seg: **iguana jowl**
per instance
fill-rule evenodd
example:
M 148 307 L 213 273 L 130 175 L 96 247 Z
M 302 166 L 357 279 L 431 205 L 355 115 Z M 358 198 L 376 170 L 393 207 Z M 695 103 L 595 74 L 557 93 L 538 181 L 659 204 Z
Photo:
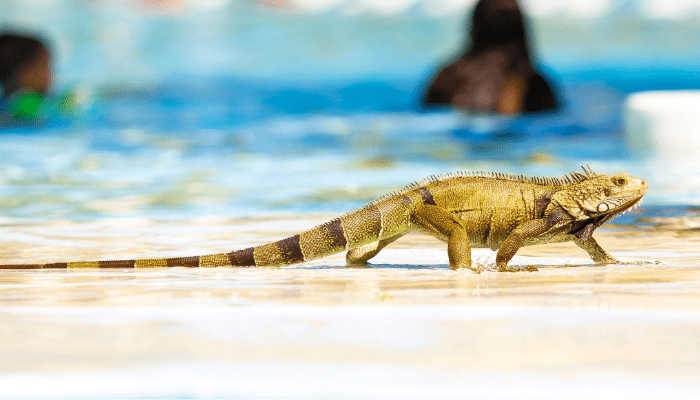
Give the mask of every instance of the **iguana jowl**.
M 283 266 L 320 258 L 347 250 L 347 266 L 363 266 L 383 248 L 409 232 L 416 231 L 433 236 L 447 243 L 450 268 L 471 268 L 471 248 L 487 247 L 497 251 L 496 262 L 499 271 L 513 270 L 507 265 L 520 247 L 528 245 L 572 241 L 588 252 L 595 263 L 616 263 L 615 259 L 599 246 L 591 234 L 596 228 L 638 204 L 648 188 L 644 180 L 625 173 L 614 175 L 596 174 L 589 168 L 583 167 L 584 174 L 573 172 L 560 178 L 529 177 L 495 173 L 477 173 L 465 172 L 432 177 L 418 182 L 331 221 L 290 237 L 275 242 L 226 253 L 200 256 L 157 259 L 79 262 L 0 266 L 4 268 L 127 268 L 156 267 Z

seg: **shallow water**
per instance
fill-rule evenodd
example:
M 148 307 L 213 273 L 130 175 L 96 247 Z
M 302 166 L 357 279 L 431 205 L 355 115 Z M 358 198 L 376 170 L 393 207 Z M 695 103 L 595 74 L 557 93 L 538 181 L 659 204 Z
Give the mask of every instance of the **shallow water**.
M 379 253 L 371 268 L 347 269 L 342 254 L 292 267 L 128 270 L 0 270 L 0 377 L 3 398 L 153 397 L 194 398 L 463 398 L 465 394 L 495 398 L 659 398 L 695 398 L 700 392 L 700 312 L 700 236 L 694 228 L 679 229 L 677 220 L 658 218 L 634 231 L 618 226 L 596 232 L 599 243 L 626 264 L 595 267 L 584 252 L 570 243 L 523 248 L 512 262 L 516 265 L 539 265 L 539 272 L 512 273 L 457 271 L 448 269 L 445 245 L 431 238 L 411 234 Z M 12 238 L 0 248 L 10 259 L 37 261 L 61 259 L 191 255 L 229 250 L 232 242 L 241 247 L 281 237 L 330 218 L 330 214 L 311 217 L 264 221 L 199 219 L 187 221 L 119 220 L 44 223 L 2 228 L 2 236 Z M 488 266 L 494 263 L 494 253 L 480 248 L 474 251 L 475 262 Z
M 539 266 L 539 272 L 504 274 L 490 271 L 495 255 L 489 250 L 474 250 L 474 261 L 488 270 L 480 274 L 449 270 L 445 244 L 413 234 L 383 250 L 369 269 L 345 269 L 343 254 L 293 267 L 277 269 L 192 269 L 44 271 L 0 270 L 0 398 L 154 397 L 161 398 L 463 398 L 465 394 L 490 398 L 659 398 L 696 398 L 699 392 L 700 273 L 697 202 L 700 185 L 693 168 L 643 156 L 627 148 L 619 116 L 620 96 L 597 104 L 610 106 L 613 112 L 592 117 L 579 107 L 545 120 L 474 118 L 451 112 L 423 113 L 412 109 L 326 110 L 317 114 L 293 111 L 252 113 L 247 120 L 177 119 L 199 110 L 197 101 L 179 104 L 161 92 L 153 102 L 140 103 L 133 92 L 106 100 L 95 120 L 4 130 L 0 162 L 0 260 L 4 264 L 185 256 L 229 251 L 295 234 L 426 176 L 457 170 L 488 170 L 557 177 L 587 160 L 599 172 L 627 171 L 648 180 L 651 188 L 642 207 L 619 218 L 595 235 L 605 248 L 629 265 L 594 266 L 585 253 L 569 243 L 521 249 L 512 263 Z M 325 87 L 324 96 L 337 89 Z
M 284 269 L 191 269 L 43 271 L 0 270 L 0 398 L 483 398 L 616 399 L 697 398 L 700 393 L 700 258 L 698 209 L 700 185 L 696 167 L 642 152 L 623 131 L 622 106 L 626 94 L 640 90 L 698 87 L 696 51 L 681 48 L 682 57 L 662 60 L 667 42 L 684 42 L 653 33 L 653 50 L 636 35 L 623 35 L 650 58 L 591 68 L 589 57 L 567 65 L 570 44 L 619 50 L 619 31 L 573 29 L 586 39 L 573 38 L 556 17 L 552 35 L 543 35 L 546 73 L 556 81 L 567 107 L 560 113 L 539 118 L 474 117 L 448 110 L 426 113 L 416 107 L 423 85 L 437 59 L 446 56 L 463 38 L 447 31 L 462 25 L 462 15 L 443 22 L 409 14 L 393 19 L 337 14 L 281 17 L 259 12 L 239 1 L 215 16 L 153 17 L 57 1 L 43 9 L 57 31 L 74 38 L 62 51 L 73 56 L 57 77 L 87 83 L 88 99 L 74 120 L 50 120 L 30 126 L 3 126 L 0 138 L 0 264 L 186 256 L 234 250 L 298 233 L 427 176 L 463 169 L 557 177 L 587 162 L 600 173 L 630 172 L 650 182 L 643 206 L 594 234 L 602 245 L 627 265 L 594 266 L 584 252 L 569 243 L 521 249 L 512 263 L 539 266 L 538 273 L 493 273 L 494 252 L 475 249 L 474 262 L 487 268 L 482 274 L 449 270 L 445 244 L 412 234 L 384 249 L 368 269 L 346 269 L 342 254 Z M 90 33 L 83 30 L 77 20 L 100 21 Z M 119 35 L 120 46 L 99 39 Z M 329 35 L 318 35 L 317 23 L 325 24 Z M 14 13 L 36 11 L 17 3 Z M 561 41 L 559 53 L 545 45 Z

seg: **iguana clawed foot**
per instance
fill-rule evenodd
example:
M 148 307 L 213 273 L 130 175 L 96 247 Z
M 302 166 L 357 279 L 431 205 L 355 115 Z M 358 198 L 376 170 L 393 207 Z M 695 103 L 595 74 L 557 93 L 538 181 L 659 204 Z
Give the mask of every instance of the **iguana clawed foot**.
M 498 266 L 496 270 L 500 272 L 520 272 L 527 271 L 531 272 L 538 271 L 538 267 L 533 265 L 523 266 L 518 266 L 512 267 L 505 264 Z M 478 264 L 475 266 L 450 266 L 451 270 L 468 269 L 477 274 L 479 274 L 486 270 L 494 270 L 490 267 L 484 264 Z
M 536 266 L 532 265 L 516 267 L 508 266 L 507 264 L 503 264 L 498 266 L 498 271 L 501 272 L 521 272 L 526 271 L 531 272 L 538 271 L 538 268 Z

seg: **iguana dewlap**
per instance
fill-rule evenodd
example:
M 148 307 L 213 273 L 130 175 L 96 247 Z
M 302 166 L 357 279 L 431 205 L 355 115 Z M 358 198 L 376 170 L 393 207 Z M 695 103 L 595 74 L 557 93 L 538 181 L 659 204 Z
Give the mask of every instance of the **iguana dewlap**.
M 645 181 L 625 173 L 614 175 L 597 174 L 584 166 L 584 174 L 573 172 L 560 178 L 527 177 L 496 173 L 466 172 L 430 177 L 323 224 L 279 241 L 235 251 L 209 255 L 160 259 L 78 262 L 0 266 L 4 268 L 115 268 L 255 266 L 284 266 L 311 260 L 346 251 L 347 266 L 363 266 L 382 249 L 409 232 L 414 231 L 433 236 L 447 243 L 450 268 L 471 268 L 471 248 L 490 248 L 497 251 L 496 262 L 499 271 L 512 270 L 507 264 L 520 247 L 528 245 L 572 241 L 588 252 L 595 263 L 616 263 L 615 259 L 599 246 L 592 236 L 593 231 L 616 216 L 638 205 L 648 186 Z

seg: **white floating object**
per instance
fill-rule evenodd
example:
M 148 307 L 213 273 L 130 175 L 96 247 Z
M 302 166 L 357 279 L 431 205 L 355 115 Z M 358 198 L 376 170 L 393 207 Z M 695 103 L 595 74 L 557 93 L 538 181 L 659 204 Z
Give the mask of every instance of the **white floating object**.
M 625 129 L 626 139 L 630 148 L 636 151 L 644 151 L 671 161 L 679 161 L 686 162 L 693 161 L 700 163 L 700 106 L 700 90 L 685 90 L 681 91 L 657 91 L 641 92 L 632 94 L 626 99 L 623 114 Z

